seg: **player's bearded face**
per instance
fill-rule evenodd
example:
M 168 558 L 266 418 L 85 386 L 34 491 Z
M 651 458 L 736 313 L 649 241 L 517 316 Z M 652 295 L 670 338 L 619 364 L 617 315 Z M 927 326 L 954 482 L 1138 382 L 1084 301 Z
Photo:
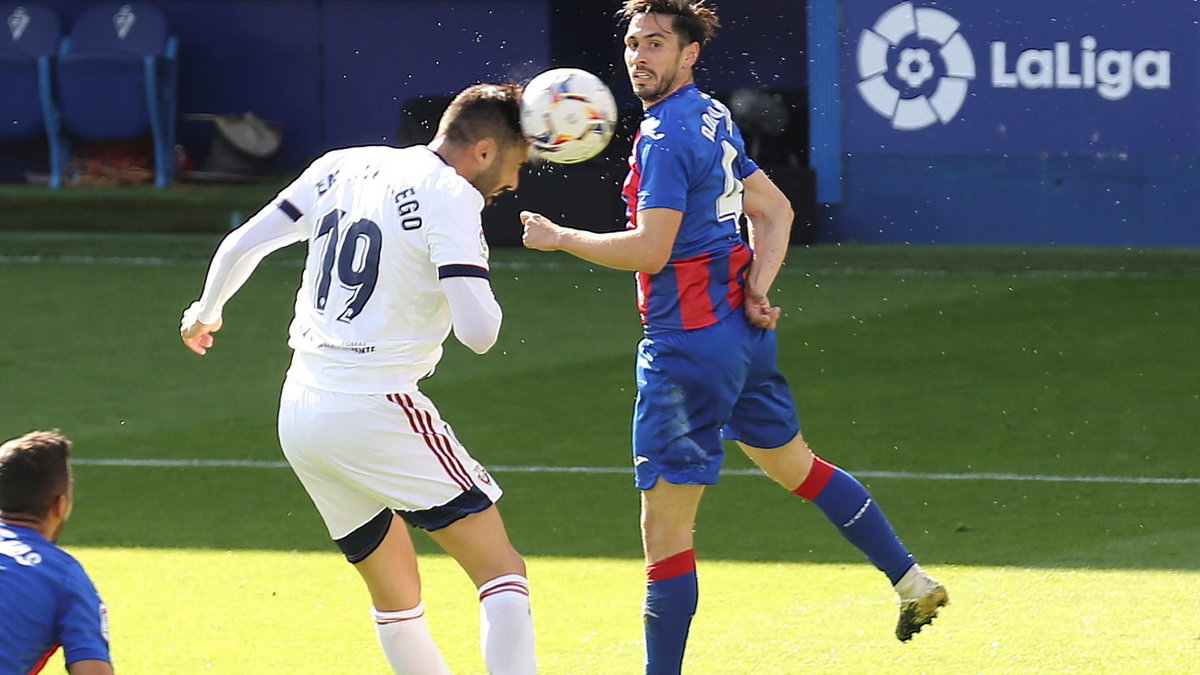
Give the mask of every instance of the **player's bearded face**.
M 655 14 L 641 14 L 632 18 L 625 39 L 624 58 L 633 91 L 644 103 L 650 104 L 663 98 L 681 85 L 680 79 L 684 74 L 683 64 L 684 54 L 677 35 L 671 28 L 671 17 Z
M 634 92 L 641 100 L 647 103 L 653 103 L 663 98 L 675 89 L 678 75 L 675 71 L 664 75 L 645 70 L 635 72 L 631 71 L 631 80 Z
M 472 183 L 480 193 L 484 196 L 486 204 L 490 205 L 495 197 L 507 191 L 515 191 L 518 185 L 520 172 L 527 160 L 528 152 L 528 146 L 521 144 L 515 144 L 503 149 L 488 168 L 479 173 Z

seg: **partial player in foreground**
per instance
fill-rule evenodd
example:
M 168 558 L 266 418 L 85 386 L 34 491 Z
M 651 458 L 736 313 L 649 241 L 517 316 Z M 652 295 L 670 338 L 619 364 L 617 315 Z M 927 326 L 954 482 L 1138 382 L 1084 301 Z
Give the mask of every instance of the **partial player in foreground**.
M 690 623 L 699 601 L 692 529 L 705 486 L 716 484 L 723 458 L 723 440 L 733 440 L 766 474 L 796 495 L 817 505 L 838 530 L 890 579 L 900 601 L 900 615 L 895 636 L 906 642 L 948 602 L 946 590 L 917 566 L 870 495 L 851 475 L 813 454 L 802 438 L 792 394 L 776 363 L 776 325 L 781 311 L 766 298 L 786 254 L 793 215 L 788 199 L 749 157 L 727 107 L 696 89 L 692 69 L 719 22 L 714 10 L 702 0 L 627 0 L 618 15 L 628 24 L 624 39 L 625 64 L 632 87 L 645 108 L 623 192 L 629 224 L 624 232 L 597 233 L 562 227 L 535 213 L 523 212 L 525 246 L 540 250 L 560 250 L 604 266 L 637 272 L 638 303 L 645 332 L 637 353 L 633 446 L 636 485 L 642 492 L 642 531 L 648 579 L 644 611 L 647 673 L 679 673 Z M 747 216 L 749 248 L 742 242 L 739 221 Z
M 59 647 L 63 648 L 66 670 L 72 675 L 113 675 L 110 655 L 107 611 L 94 586 L 78 561 L 55 545 L 71 513 L 73 501 L 73 481 L 69 465 L 71 442 L 58 431 L 34 431 L 0 445 L 0 673 L 34 674 L 40 672 Z
M 222 308 L 267 254 L 295 242 L 308 241 L 308 251 L 288 341 L 294 353 L 281 396 L 278 429 L 283 452 L 321 514 L 332 538 L 363 577 L 373 603 L 372 614 L 385 655 L 396 673 L 440 674 L 450 672 L 426 628 L 415 551 L 405 523 L 424 530 L 460 564 L 478 588 L 483 656 L 489 673 L 522 675 L 535 672 L 534 637 L 524 559 L 512 547 L 495 503 L 502 491 L 481 464 L 471 457 L 417 383 L 436 367 L 449 333 L 478 354 L 488 351 L 497 339 L 503 315 L 490 287 L 487 249 L 479 212 L 495 196 L 515 189 L 529 150 L 519 124 L 520 88 L 486 84 L 467 88 L 450 103 L 429 146 L 352 148 L 330 152 L 317 160 L 272 203 L 224 239 L 213 258 L 202 296 L 184 312 L 180 333 L 186 346 L 204 356 L 222 322 Z

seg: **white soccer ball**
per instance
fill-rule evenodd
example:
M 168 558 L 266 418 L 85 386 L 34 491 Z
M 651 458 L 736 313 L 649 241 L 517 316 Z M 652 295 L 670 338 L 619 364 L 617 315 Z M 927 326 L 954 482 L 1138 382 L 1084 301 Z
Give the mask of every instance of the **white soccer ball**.
M 609 88 L 595 75 L 577 68 L 555 68 L 537 75 L 524 87 L 521 110 L 521 123 L 525 136 L 532 142 L 531 153 L 538 158 L 555 163 L 568 164 L 583 162 L 599 154 L 607 145 L 614 133 L 618 115 L 616 102 Z

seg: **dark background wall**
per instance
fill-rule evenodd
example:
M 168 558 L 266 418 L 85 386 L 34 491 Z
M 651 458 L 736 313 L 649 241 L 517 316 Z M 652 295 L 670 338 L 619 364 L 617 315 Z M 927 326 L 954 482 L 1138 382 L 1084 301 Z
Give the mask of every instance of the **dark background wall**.
M 1085 9 L 1073 0 L 1016 0 L 1002 4 L 955 0 L 919 0 L 911 6 L 951 15 L 974 55 L 977 74 L 956 117 L 918 131 L 902 131 L 866 105 L 859 91 L 858 44 L 881 15 L 905 3 L 894 0 L 717 0 L 724 25 L 701 59 L 697 75 L 701 88 L 726 98 L 739 86 L 764 87 L 782 94 L 790 117 L 785 135 L 756 144 L 758 159 L 789 195 L 798 212 L 796 241 L 1200 246 L 1200 35 L 1200 3 L 1177 0 L 1094 0 Z M 426 134 L 444 99 L 474 81 L 525 79 L 550 66 L 578 66 L 606 79 L 625 112 L 617 138 L 601 158 L 573 167 L 544 166 L 529 175 L 520 194 L 506 198 L 486 216 L 499 244 L 514 243 L 516 209 L 535 208 L 596 230 L 622 226 L 617 192 L 638 111 L 621 67 L 620 31 L 613 19 L 619 0 L 159 0 L 180 39 L 181 113 L 254 113 L 283 124 L 285 143 L 272 168 L 282 174 L 294 173 L 313 157 L 330 148 L 367 143 L 407 144 Z M 1172 49 L 1170 89 L 1136 89 L 1120 101 L 1105 101 L 1094 91 L 992 87 L 991 43 L 1004 40 L 1009 52 L 1003 70 L 1012 72 L 1018 52 L 1066 43 L 1079 73 L 1080 41 L 1086 34 L 1096 38 L 1099 50 Z M 815 65 L 839 62 L 831 78 L 809 81 L 809 16 L 831 23 L 825 29 L 836 51 Z M 213 134 L 211 124 L 183 121 L 179 141 L 202 163 Z M 815 196 L 808 154 L 809 142 L 840 148 L 815 173 L 838 194 Z M 45 0 L 69 24 L 91 0 Z M 809 102 L 820 103 L 820 120 L 837 119 L 811 140 L 808 131 Z M 433 103 L 405 116 L 405 104 L 432 97 Z
M 622 30 L 613 18 L 621 3 L 615 0 L 158 0 L 179 40 L 180 113 L 253 113 L 282 124 L 285 143 L 270 167 L 281 174 L 297 173 L 312 158 L 329 149 L 362 144 L 404 145 L 426 140 L 447 98 L 468 85 L 482 81 L 526 80 L 548 67 L 574 66 L 594 72 L 608 83 L 625 113 L 618 137 L 602 158 L 568 168 L 545 166 L 527 176 L 521 194 L 507 197 L 484 218 L 497 245 L 516 243 L 516 228 L 510 226 L 519 208 L 535 208 L 596 230 L 623 227 L 618 190 L 638 109 L 620 65 Z M 801 204 L 812 204 L 803 163 L 807 114 L 805 104 L 804 3 L 793 0 L 763 0 L 750 4 L 728 1 L 719 4 L 724 25 L 702 59 L 697 82 L 703 89 L 723 95 L 738 87 L 759 86 L 788 92 L 793 112 L 791 167 L 781 168 L 780 180 Z M 213 135 L 212 123 L 182 120 L 178 140 L 203 168 Z M 86 0 L 43 0 L 58 12 L 66 25 L 94 3 Z
M 579 66 L 603 76 L 626 109 L 636 106 L 622 72 L 615 67 L 620 58 L 619 35 L 613 16 L 620 3 L 612 0 L 158 0 L 180 42 L 180 113 L 245 113 L 283 122 L 286 141 L 277 163 L 280 170 L 296 170 L 323 150 L 357 144 L 394 142 L 403 104 L 414 97 L 450 95 L 475 82 L 512 79 L 522 81 L 551 66 Z M 727 0 L 721 8 L 726 25 L 705 57 L 700 84 L 715 92 L 755 84 L 787 89 L 804 87 L 803 4 L 786 0 L 766 0 L 748 8 Z M 180 127 L 180 141 L 202 158 L 212 126 L 185 120 Z M 58 12 L 66 25 L 94 3 L 86 0 L 41 0 Z

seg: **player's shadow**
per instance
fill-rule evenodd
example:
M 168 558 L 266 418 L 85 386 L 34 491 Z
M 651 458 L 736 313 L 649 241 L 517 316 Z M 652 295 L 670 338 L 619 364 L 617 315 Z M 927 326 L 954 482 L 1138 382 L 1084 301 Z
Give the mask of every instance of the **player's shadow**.
M 537 406 L 513 395 L 512 375 L 496 375 L 452 383 L 438 391 L 439 406 L 449 419 L 458 419 L 485 404 L 503 424 L 487 427 L 459 424 L 458 436 L 492 467 L 514 467 L 493 472 L 506 492 L 500 504 L 511 538 L 520 551 L 529 556 L 639 558 L 638 501 L 628 457 L 628 399 L 579 416 L 580 407 L 593 405 L 585 390 L 592 389 L 607 397 L 629 384 L 628 358 L 622 355 L 564 369 L 557 364 L 522 376 L 546 384 Z M 1195 486 L 986 480 L 944 480 L 895 477 L 863 479 L 908 547 L 923 563 L 1060 568 L 1200 569 L 1200 534 L 1161 507 L 1190 500 Z M 287 468 L 139 468 L 84 466 L 77 468 L 76 510 L 64 540 L 65 545 L 172 548 L 299 550 L 337 552 L 298 481 Z M 860 564 L 865 559 L 841 537 L 817 509 L 759 474 L 731 444 L 727 449 L 726 477 L 706 491 L 696 527 L 696 549 L 703 559 Z M 439 552 L 425 536 L 415 534 L 418 551 Z M 560 467 L 603 467 L 601 472 L 567 472 Z M 558 430 L 551 438 L 544 434 L 548 418 Z M 589 387 L 567 386 L 564 377 L 576 382 L 586 381 Z

